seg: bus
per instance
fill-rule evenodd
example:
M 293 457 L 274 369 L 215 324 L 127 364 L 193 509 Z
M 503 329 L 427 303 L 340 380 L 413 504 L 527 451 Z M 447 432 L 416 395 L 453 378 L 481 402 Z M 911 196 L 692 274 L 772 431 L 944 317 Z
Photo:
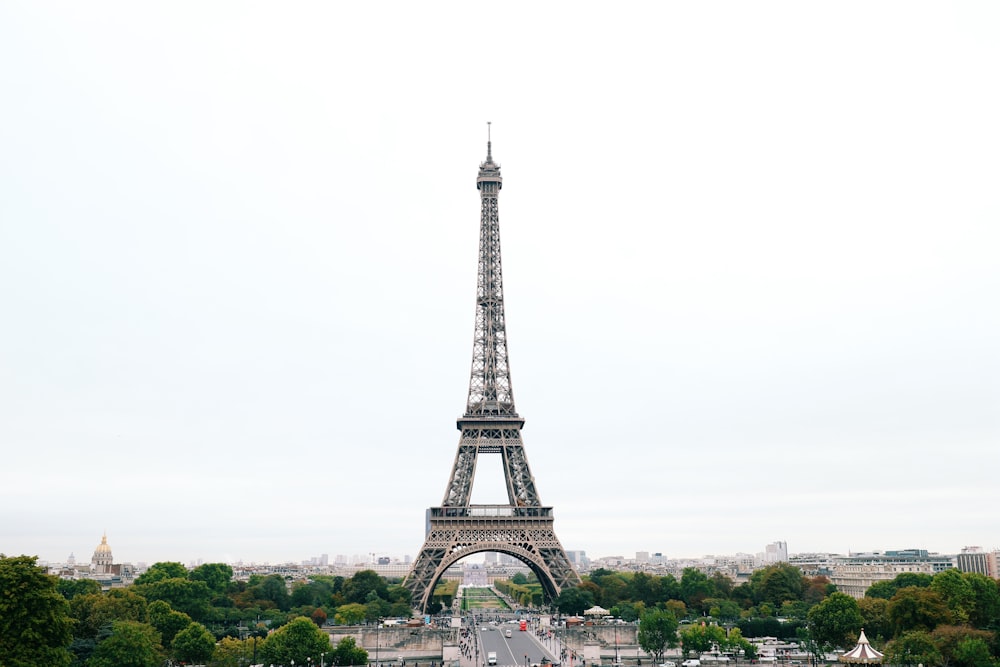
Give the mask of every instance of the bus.
M 522 631 L 526 631 L 527 629 L 527 621 L 525 620 L 520 620 L 519 625 L 519 630 Z

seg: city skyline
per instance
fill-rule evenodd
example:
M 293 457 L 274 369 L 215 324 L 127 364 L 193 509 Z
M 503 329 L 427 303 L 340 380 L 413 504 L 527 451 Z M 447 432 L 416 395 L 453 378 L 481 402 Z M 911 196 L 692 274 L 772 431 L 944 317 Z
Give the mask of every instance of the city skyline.
M 647 544 L 668 555 L 736 553 L 780 538 L 796 553 L 921 547 L 942 553 L 998 542 L 1000 407 L 1000 232 L 996 185 L 1000 180 L 1000 91 L 996 86 L 1000 8 L 988 2 L 623 6 L 607 11 L 560 4 L 532 7 L 299 4 L 291 8 L 224 2 L 203 6 L 102 2 L 0 5 L 0 243 L 0 445 L 0 552 L 58 560 L 92 547 L 104 531 L 121 561 L 271 561 L 330 552 L 415 554 L 424 540 L 425 509 L 441 504 L 470 381 L 479 209 L 475 180 L 492 120 L 493 155 L 505 174 L 500 214 L 511 375 L 529 463 L 564 548 L 596 555 L 627 555 Z M 471 497 L 476 504 L 504 501 L 500 464 L 483 456 Z

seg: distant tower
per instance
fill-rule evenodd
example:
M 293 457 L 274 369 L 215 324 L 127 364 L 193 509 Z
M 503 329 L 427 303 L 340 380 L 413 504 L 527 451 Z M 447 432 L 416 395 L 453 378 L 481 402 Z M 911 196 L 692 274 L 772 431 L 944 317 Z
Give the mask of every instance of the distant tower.
M 450 566 L 474 552 L 496 552 L 523 562 L 535 573 L 547 598 L 555 598 L 564 587 L 577 585 L 580 581 L 553 530 L 553 508 L 542 506 L 525 454 L 520 432 L 525 422 L 515 410 L 508 359 L 503 296 L 498 209 L 498 194 L 502 184 L 499 165 L 493 161 L 490 140 L 486 159 L 479 167 L 477 183 L 481 201 L 481 212 L 475 328 L 471 376 L 466 413 L 456 422 L 461 434 L 453 468 L 441 506 L 427 510 L 428 527 L 425 543 L 404 584 L 411 592 L 413 605 L 425 611 L 437 582 Z M 472 505 L 470 501 L 477 460 L 480 453 L 501 455 L 509 503 L 505 505 Z
M 96 548 L 92 557 L 91 566 L 92 573 L 104 574 L 111 573 L 113 561 L 111 549 L 107 542 L 106 533 L 102 537 L 102 541 Z

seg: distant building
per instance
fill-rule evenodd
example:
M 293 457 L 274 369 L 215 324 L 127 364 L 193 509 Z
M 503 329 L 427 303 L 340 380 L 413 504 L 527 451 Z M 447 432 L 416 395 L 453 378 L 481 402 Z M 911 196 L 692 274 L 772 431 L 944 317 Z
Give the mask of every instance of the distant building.
M 1000 574 L 998 574 L 998 555 L 996 551 L 988 552 L 977 546 L 964 547 L 956 557 L 957 566 L 960 571 L 965 572 L 978 573 L 995 579 L 1000 578 Z
M 789 561 L 787 543 L 783 541 L 776 541 L 776 542 L 766 545 L 764 555 L 764 561 L 765 565 Z
M 107 542 L 106 532 L 102 537 L 102 541 L 96 548 L 93 554 L 91 562 L 91 573 L 96 574 L 110 574 L 112 569 L 113 563 L 112 551 Z
M 463 574 L 462 585 L 484 587 L 490 584 L 487 570 L 482 564 L 474 563 L 462 565 Z
M 833 557 L 830 577 L 831 583 L 836 585 L 838 591 L 859 599 L 863 597 L 868 588 L 873 584 L 880 581 L 890 581 L 900 574 L 907 573 L 919 573 L 931 575 L 955 567 L 955 560 L 950 556 L 929 553 L 925 550 L 909 549 L 894 551 L 861 553 Z
M 641 551 L 636 553 L 635 560 L 637 564 L 645 564 L 650 562 L 650 553 L 645 551 Z

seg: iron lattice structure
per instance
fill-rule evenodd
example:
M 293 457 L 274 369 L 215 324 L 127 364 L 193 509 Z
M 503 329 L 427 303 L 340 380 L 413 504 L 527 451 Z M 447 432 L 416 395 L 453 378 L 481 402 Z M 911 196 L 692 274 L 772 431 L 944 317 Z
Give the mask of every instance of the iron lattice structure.
M 461 434 L 453 468 L 441 506 L 429 508 L 426 540 L 404 584 L 412 592 L 412 601 L 422 612 L 426 610 L 437 582 L 449 567 L 470 554 L 488 551 L 508 554 L 524 562 L 536 575 L 548 600 L 558 596 L 562 588 L 581 583 L 554 531 L 552 507 L 542 507 L 520 435 L 525 421 L 516 413 L 511 384 L 504 313 L 498 207 L 498 194 L 502 184 L 499 165 L 493 161 L 490 141 L 486 161 L 480 164 L 477 182 L 481 200 L 481 215 L 475 329 L 470 385 L 466 413 L 456 422 Z M 470 500 L 478 457 L 481 453 L 501 455 L 508 497 L 508 505 L 471 505 Z

